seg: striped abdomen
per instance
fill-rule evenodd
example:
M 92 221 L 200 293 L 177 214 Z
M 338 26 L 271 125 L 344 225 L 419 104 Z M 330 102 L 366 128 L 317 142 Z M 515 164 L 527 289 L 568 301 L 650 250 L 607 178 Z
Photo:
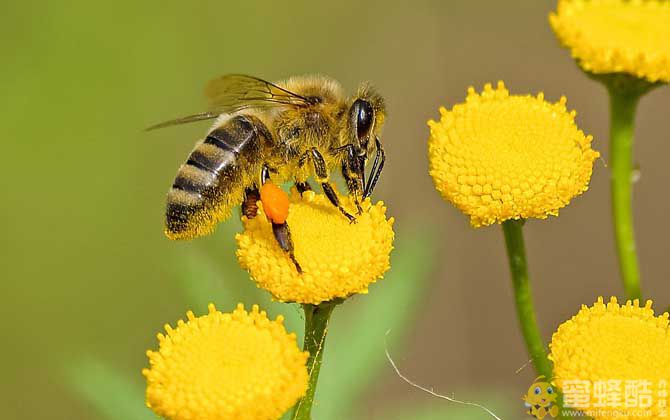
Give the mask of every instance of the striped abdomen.
M 167 197 L 166 220 L 166 235 L 171 239 L 189 239 L 209 233 L 213 230 L 216 224 L 229 216 L 231 209 L 242 202 L 244 190 L 251 176 L 260 173 L 260 150 L 264 143 L 270 141 L 269 133 L 261 121 L 254 117 L 240 115 L 231 118 L 222 125 L 209 133 L 206 138 L 195 147 L 185 164 L 181 166 Z

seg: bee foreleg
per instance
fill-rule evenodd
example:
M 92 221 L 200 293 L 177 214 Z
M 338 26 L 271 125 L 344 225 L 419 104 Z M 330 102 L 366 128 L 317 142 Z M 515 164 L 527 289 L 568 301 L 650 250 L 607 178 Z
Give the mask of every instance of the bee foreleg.
M 343 208 L 335 191 L 328 181 L 329 177 L 326 164 L 324 159 L 320 152 L 314 147 L 310 152 L 317 180 L 321 183 L 322 189 L 331 203 L 338 208 L 343 215 L 348 218 L 351 223 L 355 222 L 355 218 Z
M 369 197 L 373 191 L 381 174 L 385 161 L 385 152 L 378 138 L 375 138 L 376 155 L 370 175 L 369 183 L 365 186 L 365 190 L 363 198 Z
M 286 252 L 298 271 L 298 273 L 302 273 L 301 267 L 297 261 L 294 254 L 294 246 L 292 241 L 291 236 L 290 230 L 286 222 L 280 224 L 272 222 L 272 227 L 274 236 L 281 249 Z
M 360 175 L 362 188 L 363 190 L 365 189 L 366 181 L 365 166 L 367 158 L 366 156 L 359 156 L 358 158 L 359 164 L 359 166 L 361 169 Z

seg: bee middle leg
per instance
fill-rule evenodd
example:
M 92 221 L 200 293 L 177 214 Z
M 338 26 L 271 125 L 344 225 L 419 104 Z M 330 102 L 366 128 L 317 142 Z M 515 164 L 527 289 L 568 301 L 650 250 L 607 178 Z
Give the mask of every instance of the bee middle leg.
M 342 174 L 346 182 L 349 193 L 354 199 L 355 204 L 357 208 L 357 214 L 360 215 L 363 211 L 360 203 L 364 188 L 365 181 L 364 176 L 365 175 L 362 164 L 363 163 L 360 157 L 356 155 L 355 150 L 352 145 L 348 145 L 346 157 L 342 160 Z
M 310 185 L 308 181 L 301 182 L 296 180 L 295 184 L 294 184 L 298 192 L 302 195 L 304 192 L 313 190 L 311 185 Z
M 324 158 L 316 148 L 312 148 L 309 152 L 313 163 L 317 181 L 321 183 L 321 186 L 325 194 L 331 203 L 338 208 L 343 215 L 348 218 L 351 223 L 355 222 L 355 217 L 346 211 L 341 204 L 336 192 L 328 181 L 329 177 Z

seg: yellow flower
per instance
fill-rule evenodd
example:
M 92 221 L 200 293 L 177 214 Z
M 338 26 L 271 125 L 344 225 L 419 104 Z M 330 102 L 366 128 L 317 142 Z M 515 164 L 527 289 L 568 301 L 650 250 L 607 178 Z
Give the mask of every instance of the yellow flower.
M 629 301 L 624 305 L 619 305 L 614 297 L 606 305 L 601 297 L 592 307 L 583 306 L 576 316 L 562 324 L 552 337 L 550 358 L 554 363 L 554 379 L 557 385 L 565 391 L 565 387 L 578 382 L 567 381 L 588 381 L 590 390 L 590 400 L 583 409 L 588 410 L 599 410 L 604 414 L 595 418 L 608 418 L 607 412 L 625 409 L 626 384 L 645 382 L 651 397 L 651 415 L 645 418 L 659 419 L 658 403 L 660 398 L 667 399 L 660 393 L 664 386 L 670 386 L 670 332 L 667 313 L 655 317 L 650 300 L 641 308 L 638 301 Z M 614 388 L 610 388 L 611 394 L 609 401 L 599 401 L 598 394 L 603 397 L 598 387 L 608 380 L 612 386 L 618 384 L 621 389 L 617 392 Z M 646 397 L 634 407 L 628 402 L 628 409 L 646 409 Z M 628 416 L 616 417 L 622 419 L 633 418 L 632 410 Z M 569 394 L 566 392 L 566 403 L 569 403 Z
M 279 418 L 306 392 L 308 378 L 306 364 L 308 354 L 298 349 L 295 334 L 287 334 L 281 315 L 273 322 L 255 304 L 251 312 L 247 313 L 241 303 L 232 313 L 221 313 L 210 303 L 208 315 L 196 317 L 190 310 L 187 314 L 188 322 L 178 321 L 176 330 L 165 325 L 166 335 L 158 333 L 159 351 L 147 351 L 151 367 L 142 371 L 147 380 L 147 406 L 160 416 L 173 420 L 274 420 Z
M 591 149 L 592 136 L 586 136 L 574 123 L 575 111 L 567 112 L 565 96 L 556 103 L 545 102 L 542 92 L 535 97 L 510 95 L 503 82 L 499 82 L 496 90 L 488 83 L 480 95 L 470 86 L 465 103 L 455 105 L 451 111 L 440 107 L 441 121 L 429 121 L 430 130 L 429 149 L 430 174 L 438 191 L 471 219 L 471 224 L 476 227 L 519 218 L 545 218 L 549 215 L 554 215 L 574 197 L 587 190 L 592 171 L 592 166 L 599 153 Z
M 627 73 L 652 82 L 661 81 L 670 82 L 670 2 L 655 0 L 560 0 L 556 12 L 549 15 L 550 24 L 562 44 L 571 50 L 572 55 L 584 70 L 595 74 L 610 73 Z
M 239 248 L 237 254 L 241 266 L 247 269 L 260 288 L 266 289 L 279 301 L 315 304 L 337 298 L 344 298 L 357 293 L 367 293 L 369 284 L 381 278 L 389 267 L 389 257 L 394 236 L 392 228 L 393 218 L 387 220 L 385 215 L 386 209 L 382 201 L 372 205 L 369 199 L 362 203 L 363 213 L 358 215 L 355 223 L 351 223 L 322 195 L 309 191 L 303 193 L 303 198 L 293 189 L 290 199 L 288 222 L 294 246 L 296 259 L 304 271 L 300 275 L 291 261 L 275 241 L 271 226 L 264 214 L 260 203 L 258 216 L 252 219 L 243 218 L 244 232 L 236 236 Z M 344 207 L 353 208 L 350 197 L 341 197 Z

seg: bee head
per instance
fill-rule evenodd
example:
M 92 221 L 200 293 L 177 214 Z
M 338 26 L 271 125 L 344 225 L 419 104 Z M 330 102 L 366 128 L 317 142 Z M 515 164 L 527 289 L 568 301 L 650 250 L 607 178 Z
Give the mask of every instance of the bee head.
M 374 148 L 375 139 L 380 137 L 385 115 L 385 108 L 383 98 L 368 85 L 361 86 L 349 110 L 350 134 L 354 144 L 357 144 L 360 156 L 368 156 L 373 152 Z

